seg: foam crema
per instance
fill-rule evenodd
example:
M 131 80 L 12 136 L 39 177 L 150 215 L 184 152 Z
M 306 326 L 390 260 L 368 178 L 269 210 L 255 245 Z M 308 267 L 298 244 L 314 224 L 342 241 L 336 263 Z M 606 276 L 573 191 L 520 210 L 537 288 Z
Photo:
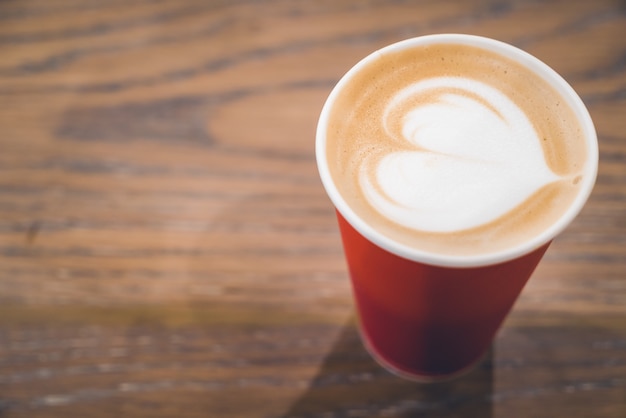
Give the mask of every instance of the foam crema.
M 580 191 L 585 174 L 588 155 L 583 131 L 569 103 L 543 78 L 511 58 L 477 46 L 443 42 L 380 52 L 349 75 L 335 94 L 325 127 L 326 157 L 331 177 L 339 193 L 354 213 L 377 232 L 400 244 L 434 253 L 457 255 L 473 255 L 500 251 L 530 239 L 552 225 L 572 203 Z

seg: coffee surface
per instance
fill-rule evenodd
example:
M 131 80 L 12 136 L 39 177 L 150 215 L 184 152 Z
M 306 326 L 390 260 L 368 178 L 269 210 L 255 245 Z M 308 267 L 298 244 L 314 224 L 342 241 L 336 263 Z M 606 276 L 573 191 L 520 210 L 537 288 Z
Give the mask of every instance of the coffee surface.
M 582 130 L 571 108 L 548 83 L 529 69 L 506 57 L 475 46 L 440 43 L 381 53 L 349 78 L 342 87 L 330 110 L 326 134 L 328 163 L 331 175 L 340 193 L 356 214 L 381 233 L 402 244 L 435 253 L 459 255 L 483 254 L 503 250 L 533 237 L 556 221 L 577 195 L 585 167 L 586 149 Z

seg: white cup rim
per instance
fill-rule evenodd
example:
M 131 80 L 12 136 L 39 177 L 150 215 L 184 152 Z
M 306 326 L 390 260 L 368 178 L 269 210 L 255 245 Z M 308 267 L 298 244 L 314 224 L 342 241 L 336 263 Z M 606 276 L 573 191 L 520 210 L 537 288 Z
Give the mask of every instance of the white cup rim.
M 414 261 L 437 266 L 459 268 L 488 266 L 516 259 L 530 253 L 551 241 L 567 227 L 580 212 L 591 194 L 597 175 L 599 154 L 596 131 L 590 115 L 582 100 L 570 85 L 555 71 L 542 61 L 528 53 L 512 45 L 489 38 L 473 35 L 449 33 L 428 35 L 407 39 L 387 46 L 371 53 L 356 64 L 340 79 L 329 95 L 322 109 L 317 127 L 315 151 L 318 170 L 323 185 L 330 199 L 337 210 L 353 228 L 371 242 L 393 254 Z M 349 205 L 339 192 L 331 176 L 326 157 L 326 128 L 331 107 L 340 91 L 351 77 L 381 54 L 419 45 L 435 44 L 452 43 L 488 48 L 495 52 L 514 59 L 536 73 L 550 83 L 570 105 L 580 123 L 587 146 L 587 174 L 583 177 L 580 191 L 571 205 L 556 222 L 539 234 L 526 241 L 504 250 L 479 255 L 447 255 L 416 248 L 398 242 L 379 232 L 362 219 Z

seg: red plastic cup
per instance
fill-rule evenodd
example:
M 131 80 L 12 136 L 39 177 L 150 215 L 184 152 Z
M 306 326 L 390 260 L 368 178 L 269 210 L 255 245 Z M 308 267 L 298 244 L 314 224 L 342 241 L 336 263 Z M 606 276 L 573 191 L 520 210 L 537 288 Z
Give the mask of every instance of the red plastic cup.
M 449 256 L 433 254 L 395 242 L 377 231 L 355 213 L 338 191 L 329 172 L 325 149 L 325 129 L 330 109 L 337 91 L 341 89 L 344 81 L 375 57 L 374 53 L 362 60 L 343 77 L 328 98 L 319 120 L 316 139 L 317 164 L 324 187 L 335 207 L 350 275 L 362 339 L 370 354 L 385 368 L 398 375 L 418 381 L 433 381 L 455 376 L 469 369 L 487 353 L 496 333 L 555 236 L 568 226 L 580 211 L 590 195 L 597 174 L 598 154 L 597 138 L 591 118 L 581 99 L 559 75 L 539 60 L 508 44 L 482 37 L 446 34 L 414 38 L 385 47 L 396 50 L 422 43 L 446 41 L 483 46 L 514 58 L 545 78 L 569 103 L 577 116 L 587 141 L 588 169 L 581 191 L 572 204 L 555 223 L 541 233 L 513 248 L 496 253 L 476 256 Z

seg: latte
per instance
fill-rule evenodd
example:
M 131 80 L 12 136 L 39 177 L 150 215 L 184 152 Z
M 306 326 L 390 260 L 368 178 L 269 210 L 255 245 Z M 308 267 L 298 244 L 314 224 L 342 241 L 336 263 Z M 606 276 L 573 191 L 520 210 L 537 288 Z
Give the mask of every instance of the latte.
M 326 171 L 336 193 L 329 193 L 340 212 L 348 211 L 362 228 L 405 250 L 403 255 L 414 251 L 445 256 L 472 257 L 504 252 L 528 242 L 554 227 L 590 190 L 596 174 L 590 169 L 589 132 L 579 121 L 582 116 L 571 106 L 573 91 L 554 73 L 521 51 L 476 37 L 464 37 L 462 42 L 450 35 L 414 43 L 406 42 L 376 52 L 358 64 L 341 80 L 327 101 L 318 128 L 318 163 L 321 171 Z M 565 86 L 545 77 L 547 72 Z

